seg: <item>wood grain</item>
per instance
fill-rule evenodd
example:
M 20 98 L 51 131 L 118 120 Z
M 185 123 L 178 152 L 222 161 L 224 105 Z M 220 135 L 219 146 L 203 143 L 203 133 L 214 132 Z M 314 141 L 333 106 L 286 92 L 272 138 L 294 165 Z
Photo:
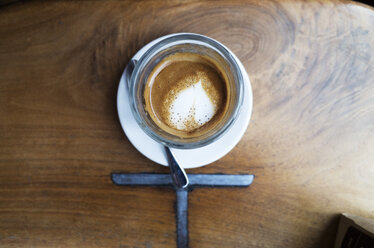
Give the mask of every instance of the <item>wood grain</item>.
M 167 189 L 114 187 L 109 176 L 112 171 L 133 172 L 168 172 L 165 168 L 146 159 L 132 146 L 123 133 L 117 117 L 115 98 L 120 75 L 132 55 L 146 43 L 162 35 L 177 32 L 197 32 L 219 40 L 237 54 L 250 75 L 254 96 L 254 108 L 250 126 L 239 144 L 225 157 L 211 165 L 188 171 L 192 173 L 253 173 L 257 177 L 249 189 L 199 189 L 190 193 L 190 247 L 332 247 L 339 213 L 345 212 L 368 217 L 374 217 L 374 11 L 367 6 L 351 2 L 323 1 L 78 1 L 27 1 L 0 7 L 0 247 L 175 247 L 174 193 Z

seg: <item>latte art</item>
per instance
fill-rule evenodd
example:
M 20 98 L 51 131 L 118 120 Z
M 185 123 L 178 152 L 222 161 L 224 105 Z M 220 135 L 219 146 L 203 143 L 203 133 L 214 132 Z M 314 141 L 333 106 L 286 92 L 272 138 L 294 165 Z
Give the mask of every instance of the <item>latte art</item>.
M 214 103 L 209 97 L 207 93 L 203 88 L 201 80 L 199 80 L 198 83 L 192 85 L 175 95 L 173 102 L 172 100 L 168 109 L 169 115 L 167 122 L 171 127 L 181 130 L 190 132 L 202 126 L 208 122 L 212 118 L 216 112 L 218 107 Z M 164 105 L 169 105 L 168 102 Z M 172 94 L 174 95 L 174 91 Z M 169 99 L 168 97 L 165 99 Z
M 157 126 L 169 133 L 182 137 L 186 137 L 199 136 L 208 132 L 216 126 L 223 117 L 227 110 L 229 93 L 227 80 L 222 72 L 215 63 L 208 58 L 198 54 L 188 53 L 178 53 L 169 56 L 160 61 L 158 65 L 153 69 L 148 79 L 144 92 L 145 109 Z

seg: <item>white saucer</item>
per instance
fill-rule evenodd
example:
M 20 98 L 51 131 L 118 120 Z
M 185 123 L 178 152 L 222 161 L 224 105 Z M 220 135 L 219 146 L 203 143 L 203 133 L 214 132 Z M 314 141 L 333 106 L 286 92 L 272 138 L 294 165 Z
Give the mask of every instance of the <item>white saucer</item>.
M 244 67 L 237 57 L 232 53 L 242 72 L 244 80 L 244 98 L 242 107 L 238 118 L 230 130 L 225 133 L 220 139 L 204 147 L 193 149 L 172 149 L 174 155 L 181 166 L 186 169 L 200 167 L 216 161 L 228 153 L 240 140 L 244 134 L 248 126 L 252 111 L 253 99 L 252 91 L 250 81 L 247 73 Z M 133 116 L 129 104 L 127 83 L 125 77 L 125 72 L 121 77 L 117 95 L 117 108 L 120 121 L 122 127 L 129 140 L 138 151 L 151 160 L 159 164 L 167 166 L 167 161 L 163 146 L 158 143 L 148 136 L 139 126 Z M 158 38 L 145 46 L 134 55 L 133 59 L 138 60 L 152 46 L 159 41 L 176 34 L 172 34 Z

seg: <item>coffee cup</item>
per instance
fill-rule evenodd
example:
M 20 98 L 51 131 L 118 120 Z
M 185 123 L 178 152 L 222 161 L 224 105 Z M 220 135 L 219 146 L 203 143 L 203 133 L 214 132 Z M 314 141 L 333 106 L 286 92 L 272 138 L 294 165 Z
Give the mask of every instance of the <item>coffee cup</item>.
M 128 82 L 130 107 L 135 120 L 145 133 L 157 142 L 166 146 L 182 149 L 192 149 L 205 146 L 217 140 L 231 128 L 239 115 L 243 100 L 243 92 L 244 82 L 242 73 L 232 53 L 225 46 L 211 38 L 198 34 L 183 33 L 172 35 L 158 42 L 149 49 L 137 60 L 131 60 L 128 69 Z

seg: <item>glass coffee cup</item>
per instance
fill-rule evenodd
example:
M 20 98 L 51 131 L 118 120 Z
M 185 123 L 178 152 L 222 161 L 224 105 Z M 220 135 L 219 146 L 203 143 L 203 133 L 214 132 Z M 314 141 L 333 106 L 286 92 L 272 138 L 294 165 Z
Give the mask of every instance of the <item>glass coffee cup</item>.
M 232 54 L 228 49 L 218 42 L 208 37 L 198 34 L 183 33 L 172 35 L 160 41 L 147 50 L 141 58 L 137 61 L 130 61 L 128 82 L 130 107 L 135 120 L 145 133 L 157 142 L 166 146 L 181 149 L 192 149 L 202 147 L 212 143 L 221 137 L 232 127 L 238 116 L 243 102 L 243 94 L 244 82 L 242 72 Z M 208 58 L 218 64 L 227 79 L 228 89 L 230 93 L 227 99 L 227 108 L 217 124 L 213 127 L 200 135 L 196 135 L 189 137 L 182 137 L 166 131 L 159 126 L 150 116 L 145 107 L 144 91 L 150 75 L 153 70 L 161 61 L 167 57 L 179 53 L 197 54 Z

